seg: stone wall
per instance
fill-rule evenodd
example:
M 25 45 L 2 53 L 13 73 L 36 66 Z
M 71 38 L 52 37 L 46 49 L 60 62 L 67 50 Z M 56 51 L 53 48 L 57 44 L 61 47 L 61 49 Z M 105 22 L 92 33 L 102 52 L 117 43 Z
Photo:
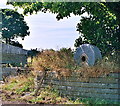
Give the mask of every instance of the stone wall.
M 22 54 L 27 55 L 27 50 L 17 47 L 7 44 L 2 43 L 2 44 L 0 44 L 1 45 L 2 45 L 2 51 L 3 55 L 4 53 L 13 54 Z
M 27 63 L 27 55 L 21 54 L 8 54 L 4 53 L 3 55 L 2 53 L 2 63 L 8 63 L 13 64 L 17 66 L 19 66 L 21 63 L 23 65 Z
M 81 80 L 80 76 L 76 75 L 69 77 L 63 77 L 60 79 L 59 79 L 55 77 L 54 78 L 52 74 L 49 74 L 44 80 L 43 87 L 45 87 L 49 85 L 58 90 L 61 95 L 63 96 L 67 96 L 67 97 L 75 99 L 83 97 L 81 98 L 93 98 L 93 99 L 95 98 L 108 100 L 116 102 L 120 102 L 120 73 L 111 73 L 106 76 L 102 76 L 98 78 L 89 78 L 87 81 Z
M 1 46 L 0 51 L 0 55 L 2 55 L 1 61 L 2 60 L 1 62 L 3 63 L 18 64 L 23 63 L 21 64 L 26 64 L 27 62 L 27 53 L 28 51 L 21 48 L 6 44 L 2 43 L 1 45 L 0 43 L 0 48 Z
M 10 75 L 17 75 L 17 70 L 18 68 L 13 67 L 15 68 L 7 67 L 2 67 L 2 70 L 0 72 L 0 81 L 3 80 L 3 77 L 6 77 Z

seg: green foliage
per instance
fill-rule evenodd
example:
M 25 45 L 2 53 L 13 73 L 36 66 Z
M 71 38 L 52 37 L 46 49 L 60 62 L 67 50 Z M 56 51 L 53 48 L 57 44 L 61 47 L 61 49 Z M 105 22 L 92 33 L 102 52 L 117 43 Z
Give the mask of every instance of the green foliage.
M 13 82 L 11 83 L 7 85 L 6 85 L 4 89 L 7 90 L 12 90 L 12 89 L 16 84 L 16 82 Z
M 21 87 L 17 89 L 16 88 L 16 93 L 19 94 L 21 94 L 25 92 L 32 92 L 34 90 L 32 89 L 31 88 L 31 83 L 33 86 L 33 81 L 32 83 L 30 82 L 24 82 L 24 85 Z
M 22 44 L 18 43 L 20 42 L 11 41 L 10 44 L 17 47 L 23 48 Z
M 37 49 L 36 47 L 36 49 L 32 49 L 28 51 L 28 55 L 29 57 L 33 57 L 37 55 L 39 52 Z
M 96 98 L 80 98 L 82 99 L 77 99 L 76 98 L 75 103 L 76 101 L 81 102 L 85 104 L 87 105 L 85 106 L 92 106 L 105 105 L 114 105 L 112 106 L 116 105 L 119 106 L 119 102 L 115 102 L 113 101 L 107 100 Z
M 16 3 L 9 3 L 7 4 L 11 4 L 16 7 L 18 6 L 23 8 L 24 10 L 24 14 L 28 14 L 28 13 L 32 14 L 35 12 L 41 11 L 45 13 L 46 12 L 48 11 L 53 13 L 57 15 L 56 18 L 59 20 L 64 18 L 65 17 L 70 17 L 71 15 L 71 13 L 75 15 L 80 15 L 80 16 L 87 12 L 88 16 L 88 17 L 85 16 L 81 18 L 80 23 L 77 24 L 77 31 L 79 31 L 81 35 L 80 36 L 75 42 L 75 46 L 77 47 L 82 44 L 85 43 L 89 43 L 97 46 L 102 50 L 102 54 L 104 55 L 108 53 L 111 53 L 120 49 L 120 37 L 119 39 L 120 31 L 120 2 L 114 2 L 116 3 L 108 2 L 46 2 L 24 3 L 20 3 L 14 2 Z
M 6 43 L 13 43 L 9 41 L 11 41 L 11 39 L 16 39 L 14 38 L 21 37 L 23 40 L 24 38 L 24 37 L 29 35 L 30 31 L 29 33 L 29 27 L 28 27 L 26 22 L 24 20 L 24 16 L 13 10 L 9 9 L 2 9 L 2 39 L 5 39 L 6 41 Z M 17 45 L 20 46 L 20 45 L 21 44 Z
M 108 53 L 112 53 L 114 51 L 118 51 L 120 47 L 119 41 L 120 43 L 119 34 L 120 34 L 119 29 L 120 31 L 119 27 L 119 23 L 118 21 L 120 20 L 117 20 L 117 16 L 113 13 L 111 13 L 111 10 L 110 12 L 106 5 L 102 4 L 93 3 L 92 5 L 91 3 L 91 7 L 93 4 L 93 6 L 90 11 L 90 16 L 88 17 L 82 17 L 80 24 L 79 22 L 77 26 L 77 31 L 78 31 L 83 34 L 79 37 L 84 37 L 84 41 L 86 41 L 90 43 L 91 44 L 95 45 L 101 49 L 103 55 L 107 54 Z M 80 43 L 78 40 L 81 39 L 79 38 L 76 40 L 77 46 L 81 44 Z

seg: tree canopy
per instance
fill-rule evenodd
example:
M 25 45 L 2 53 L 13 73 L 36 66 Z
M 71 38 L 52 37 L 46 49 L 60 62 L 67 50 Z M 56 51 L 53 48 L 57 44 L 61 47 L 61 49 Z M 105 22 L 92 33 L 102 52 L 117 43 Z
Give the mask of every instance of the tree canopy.
M 102 54 L 113 53 L 111 52 L 118 51 L 120 48 L 120 7 L 120 2 L 47 2 L 41 3 L 43 2 L 36 2 L 32 3 L 32 2 L 27 3 L 19 2 L 12 2 L 7 4 L 11 4 L 16 7 L 18 6 L 24 9 L 24 14 L 28 14 L 28 13 L 32 14 L 35 12 L 41 11 L 46 13 L 48 11 L 53 13 L 57 15 L 56 16 L 57 20 L 63 19 L 65 17 L 70 17 L 71 15 L 71 13 L 75 15 L 80 15 L 80 16 L 87 12 L 88 16 L 82 16 L 79 23 L 77 25 L 77 31 L 79 31 L 80 35 L 78 39 L 76 39 L 75 44 L 76 47 L 80 47 L 78 46 L 84 43 L 89 43 L 97 46 L 102 50 Z
M 24 20 L 24 16 L 13 10 L 9 9 L 2 9 L 2 39 L 5 39 L 7 44 L 8 43 L 14 44 L 13 43 L 15 44 L 15 42 L 13 42 L 11 43 L 11 41 L 11 40 L 16 38 L 18 37 L 22 37 L 20 38 L 24 39 L 24 37 L 29 35 L 30 31 L 29 33 L 29 27 L 28 27 L 26 22 Z M 21 44 L 17 43 L 18 44 L 20 45 Z

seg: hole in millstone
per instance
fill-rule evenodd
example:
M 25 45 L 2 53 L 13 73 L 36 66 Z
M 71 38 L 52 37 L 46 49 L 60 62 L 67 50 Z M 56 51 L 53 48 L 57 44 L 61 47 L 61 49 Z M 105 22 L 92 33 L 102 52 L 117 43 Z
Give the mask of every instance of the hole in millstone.
M 82 62 L 85 62 L 86 61 L 86 57 L 84 56 L 81 57 Z

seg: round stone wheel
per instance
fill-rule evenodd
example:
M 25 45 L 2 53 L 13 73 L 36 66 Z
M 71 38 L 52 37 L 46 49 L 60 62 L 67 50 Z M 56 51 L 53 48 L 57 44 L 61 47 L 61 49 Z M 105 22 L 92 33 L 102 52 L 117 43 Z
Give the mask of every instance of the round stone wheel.
M 92 66 L 96 63 L 94 62 L 100 59 L 102 59 L 101 53 L 98 47 L 97 47 L 93 45 L 87 44 L 82 44 L 81 46 L 77 48 L 75 54 L 74 52 L 74 57 L 75 61 L 78 65 L 82 65 L 84 63 L 87 65 Z

